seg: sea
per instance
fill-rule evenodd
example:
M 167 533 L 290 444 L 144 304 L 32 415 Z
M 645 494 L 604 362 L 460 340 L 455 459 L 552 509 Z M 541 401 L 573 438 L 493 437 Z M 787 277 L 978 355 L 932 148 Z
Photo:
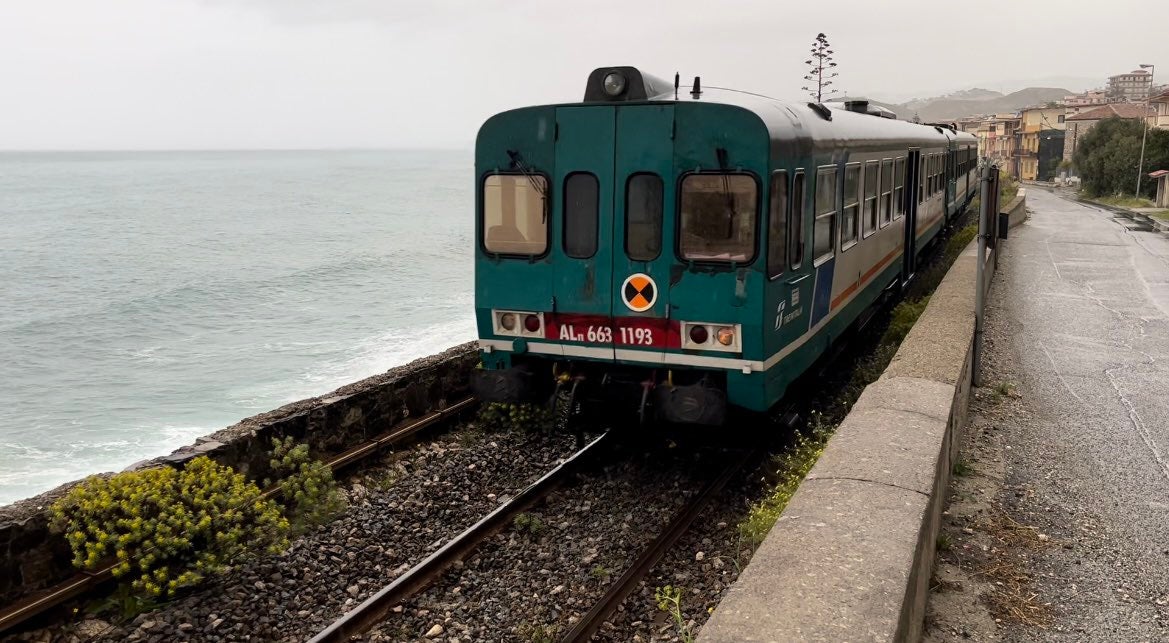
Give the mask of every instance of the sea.
M 473 154 L 463 151 L 0 152 L 0 504 L 7 504 L 96 472 L 120 470 L 135 462 L 163 454 L 250 415 L 316 395 L 473 338 Z

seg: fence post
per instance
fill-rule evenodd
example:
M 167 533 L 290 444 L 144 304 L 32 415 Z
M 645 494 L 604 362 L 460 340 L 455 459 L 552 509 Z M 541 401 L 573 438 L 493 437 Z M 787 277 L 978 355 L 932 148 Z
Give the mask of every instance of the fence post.
M 986 251 L 990 240 L 997 234 L 998 188 L 998 166 L 988 162 L 981 167 L 980 186 L 980 205 L 978 223 L 976 270 L 975 325 L 972 359 L 972 386 L 981 386 L 981 362 L 984 320 Z

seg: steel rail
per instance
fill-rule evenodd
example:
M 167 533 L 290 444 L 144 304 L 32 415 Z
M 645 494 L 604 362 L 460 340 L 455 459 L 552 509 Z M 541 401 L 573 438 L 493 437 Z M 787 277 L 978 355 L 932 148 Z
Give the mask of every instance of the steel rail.
M 51 588 L 36 593 L 0 610 L 0 634 L 71 599 L 91 591 L 101 584 L 114 578 L 112 572 L 117 563 L 109 562 L 92 571 L 81 571 Z M 478 400 L 473 396 L 469 396 L 441 409 L 436 410 L 398 425 L 386 432 L 363 442 L 329 459 L 327 463 L 334 472 L 354 464 L 379 452 L 385 448 L 405 441 L 425 429 L 447 420 L 472 407 Z M 265 491 L 261 496 L 268 499 L 278 494 L 282 488 L 278 485 Z
M 349 641 L 351 637 L 363 634 L 382 621 L 392 609 L 422 591 L 441 575 L 449 566 L 475 549 L 489 537 L 505 526 L 512 517 L 533 504 L 567 479 L 568 474 L 573 473 L 582 462 L 605 443 L 610 433 L 606 432 L 592 441 L 506 502 L 449 541 L 444 545 L 316 635 L 308 643 L 339 643 Z
M 715 478 L 710 481 L 701 491 L 682 507 L 662 533 L 646 548 L 638 558 L 609 588 L 606 592 L 580 620 L 560 639 L 561 643 L 579 643 L 589 641 L 601 626 L 617 609 L 627 596 L 633 592 L 641 581 L 689 528 L 714 497 L 724 488 L 727 482 L 761 451 L 757 449 L 751 449 L 738 456 Z

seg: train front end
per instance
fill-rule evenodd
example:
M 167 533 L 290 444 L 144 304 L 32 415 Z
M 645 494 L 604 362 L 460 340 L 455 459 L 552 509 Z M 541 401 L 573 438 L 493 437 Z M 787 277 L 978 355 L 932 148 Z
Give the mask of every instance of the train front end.
M 715 425 L 722 423 L 729 406 L 766 410 L 762 355 L 762 218 L 769 140 L 765 125 L 749 110 L 699 99 L 676 100 L 677 88 L 627 67 L 594 70 L 581 103 L 523 108 L 495 115 L 482 126 L 476 143 L 476 312 L 483 367 L 476 373 L 476 390 L 484 401 L 543 402 L 568 392 L 573 402 L 602 402 L 604 411 L 681 423 Z

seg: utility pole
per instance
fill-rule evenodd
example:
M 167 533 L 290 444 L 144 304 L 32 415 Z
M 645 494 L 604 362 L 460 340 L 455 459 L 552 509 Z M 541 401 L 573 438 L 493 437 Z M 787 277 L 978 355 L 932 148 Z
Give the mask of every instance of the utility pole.
M 1140 157 L 1137 170 L 1137 178 L 1136 191 L 1133 197 L 1140 198 L 1140 190 L 1143 173 L 1143 162 L 1148 126 L 1148 111 L 1149 99 L 1152 92 L 1153 82 L 1153 75 L 1155 71 L 1155 65 L 1151 64 L 1141 64 L 1140 69 L 1150 69 L 1149 88 L 1144 104 L 1144 109 L 1141 116 L 1142 130 L 1142 139 Z

